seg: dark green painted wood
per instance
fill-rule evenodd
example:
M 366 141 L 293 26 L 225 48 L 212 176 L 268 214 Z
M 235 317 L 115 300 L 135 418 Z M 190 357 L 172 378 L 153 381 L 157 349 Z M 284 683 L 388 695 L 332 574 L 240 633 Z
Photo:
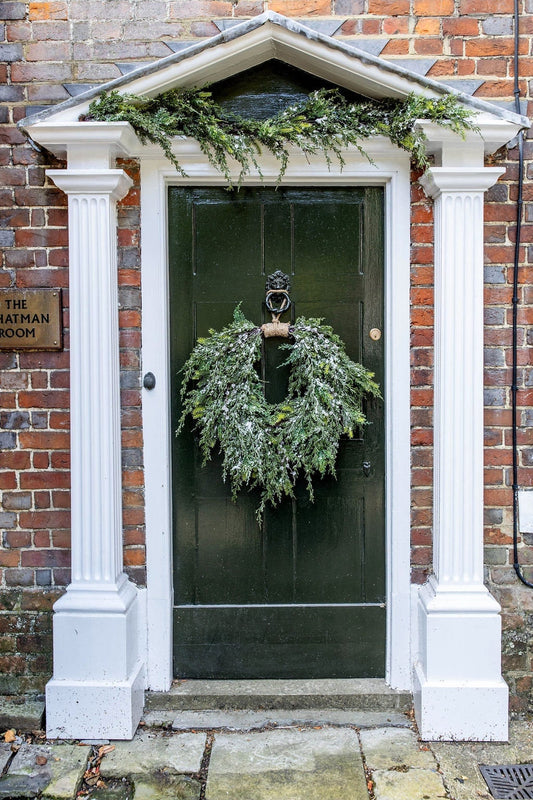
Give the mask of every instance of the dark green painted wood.
M 273 615 L 271 607 L 252 606 L 218 607 L 214 615 L 212 607 L 196 606 L 191 608 L 177 607 L 174 617 L 174 638 L 188 643 L 179 657 L 179 661 L 183 675 L 195 675 L 198 671 L 198 664 L 202 664 L 202 678 L 232 679 L 237 675 L 241 678 L 297 678 L 304 679 L 323 673 L 324 652 L 328 653 L 329 661 L 327 676 L 331 678 L 346 678 L 345 663 L 349 662 L 356 649 L 362 667 L 357 677 L 371 677 L 382 674 L 383 649 L 376 647 L 375 631 L 382 629 L 383 609 L 378 606 L 344 606 L 341 612 L 336 606 L 277 606 Z
M 247 117 L 262 119 L 275 115 L 296 103 L 305 102 L 311 92 L 320 89 L 335 89 L 341 92 L 348 100 L 365 99 L 361 96 L 278 60 L 273 59 L 209 86 L 214 100 L 220 104 L 225 111 Z
M 341 443 L 336 477 L 315 482 L 315 503 L 310 503 L 304 485 L 297 486 L 297 498 L 266 512 L 262 530 L 255 521 L 256 495 L 243 493 L 235 505 L 222 478 L 219 458 L 202 468 L 190 429 L 173 440 L 175 562 L 175 674 L 190 677 L 339 677 L 383 675 L 385 647 L 384 458 L 383 402 L 372 400 L 367 411 L 371 423 L 360 438 Z M 299 315 L 324 317 L 346 343 L 349 355 L 372 369 L 383 387 L 383 339 L 375 343 L 367 336 L 371 327 L 383 328 L 383 192 L 381 188 L 297 189 L 244 189 L 231 193 L 221 188 L 171 188 L 169 192 L 171 323 L 172 425 L 175 429 L 179 415 L 179 371 L 197 338 L 230 322 L 237 301 L 250 319 L 258 322 L 269 319 L 263 308 L 265 275 L 279 268 L 291 274 L 292 318 Z M 265 342 L 262 366 L 269 402 L 281 401 L 286 391 L 287 373 L 277 368 L 283 357 L 277 339 Z M 368 478 L 363 471 L 363 461 L 373 464 Z

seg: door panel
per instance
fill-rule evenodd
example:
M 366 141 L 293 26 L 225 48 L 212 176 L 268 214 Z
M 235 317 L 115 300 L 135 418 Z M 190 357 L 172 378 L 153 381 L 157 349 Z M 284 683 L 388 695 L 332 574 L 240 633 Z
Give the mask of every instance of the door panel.
M 360 662 L 366 664 L 364 676 L 383 675 L 383 649 L 377 646 L 375 633 L 383 628 L 382 611 L 381 607 L 336 606 L 276 606 L 275 612 L 260 605 L 243 606 L 220 607 L 214 615 L 212 607 L 196 606 L 191 609 L 177 607 L 174 616 L 174 637 L 188 644 L 182 646 L 179 657 L 180 675 L 197 675 L 199 663 L 205 667 L 204 677 L 254 679 L 265 677 L 305 679 L 312 677 L 347 678 L 345 664 L 351 661 L 355 651 Z M 327 675 L 322 675 L 318 668 L 324 661 L 325 651 L 328 655 Z
M 339 677 L 384 675 L 385 640 L 384 465 L 383 402 L 371 400 L 367 410 L 371 422 L 358 437 L 341 443 L 336 477 L 314 482 L 315 502 L 311 504 L 303 481 L 296 486 L 296 499 L 283 501 L 277 509 L 267 508 L 261 529 L 256 523 L 257 492 L 242 492 L 234 505 L 228 486 L 223 483 L 218 455 L 203 468 L 190 426 L 173 440 L 173 488 L 175 604 L 175 671 L 182 677 Z M 179 416 L 180 371 L 197 337 L 228 324 L 238 301 L 246 317 L 258 323 L 269 320 L 263 305 L 266 275 L 278 268 L 291 274 L 292 320 L 301 315 L 323 317 L 346 343 L 348 354 L 372 370 L 383 387 L 383 340 L 372 342 L 367 335 L 371 327 L 383 328 L 383 192 L 381 188 L 323 189 L 243 189 L 233 193 L 220 188 L 174 188 L 169 189 L 169 238 L 171 305 L 172 428 L 176 429 Z M 279 340 L 264 341 L 260 368 L 269 402 L 280 402 L 286 393 L 288 376 Z M 363 461 L 371 461 L 370 476 L 363 473 Z

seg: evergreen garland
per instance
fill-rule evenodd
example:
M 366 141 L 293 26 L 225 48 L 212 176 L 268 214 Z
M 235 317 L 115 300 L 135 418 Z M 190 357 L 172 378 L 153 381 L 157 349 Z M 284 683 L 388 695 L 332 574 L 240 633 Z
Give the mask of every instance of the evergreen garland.
M 329 166 L 332 153 L 343 167 L 342 148 L 352 144 L 366 157 L 362 142 L 366 139 L 383 134 L 401 148 L 409 152 L 416 166 L 425 167 L 428 163 L 425 147 L 425 134 L 414 126 L 418 119 L 430 120 L 463 136 L 467 129 L 476 129 L 470 112 L 451 94 L 433 100 L 412 93 L 405 99 L 391 99 L 348 101 L 339 90 L 321 89 L 310 93 L 306 101 L 296 103 L 269 119 L 249 119 L 226 111 L 214 101 L 210 91 L 193 89 L 172 89 L 151 98 L 119 93 L 115 90 L 91 103 L 88 115 L 83 119 L 129 122 L 142 142 L 157 143 L 182 176 L 186 174 L 172 150 L 172 137 L 183 136 L 195 138 L 212 165 L 222 173 L 230 187 L 233 183 L 228 158 L 234 159 L 240 166 L 238 186 L 253 167 L 261 174 L 258 159 L 264 146 L 280 163 L 279 182 L 285 173 L 289 157 L 288 145 L 295 145 L 308 155 L 324 153 Z
M 289 352 L 285 364 L 291 367 L 287 396 L 282 403 L 269 404 L 265 398 L 261 381 L 255 366 L 261 357 L 262 330 L 245 318 L 238 307 L 232 323 L 219 331 L 209 330 L 210 337 L 199 339 L 183 369 L 184 377 L 181 393 L 182 412 L 177 433 L 183 428 L 186 418 L 191 415 L 199 432 L 199 443 L 204 465 L 217 445 L 222 455 L 224 479 L 229 478 L 233 500 L 242 488 L 260 488 L 260 500 L 256 515 L 260 522 L 267 502 L 276 506 L 284 496 L 294 497 L 294 485 L 300 473 L 305 476 L 309 493 L 313 500 L 312 476 L 335 475 L 335 464 L 341 435 L 352 438 L 357 428 L 367 423 L 362 406 L 364 395 L 380 397 L 379 386 L 372 380 L 373 374 L 349 358 L 339 337 L 319 319 L 300 317 L 290 328 L 292 342 L 280 346 Z

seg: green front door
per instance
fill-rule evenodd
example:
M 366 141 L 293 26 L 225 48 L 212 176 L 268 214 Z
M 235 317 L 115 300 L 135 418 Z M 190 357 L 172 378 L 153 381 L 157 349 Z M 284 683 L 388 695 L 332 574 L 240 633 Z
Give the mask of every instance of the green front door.
M 315 503 L 310 503 L 302 481 L 295 498 L 267 511 L 261 529 L 255 519 L 257 495 L 242 492 L 236 504 L 231 501 L 229 487 L 222 481 L 220 461 L 215 460 L 202 467 L 191 427 L 173 439 L 174 599 L 174 669 L 176 677 L 231 678 L 296 678 L 384 676 L 385 655 L 384 416 L 382 401 L 371 401 L 366 412 L 371 423 L 358 438 L 341 443 L 336 477 L 315 482 Z M 180 371 L 197 338 L 229 323 L 238 302 L 246 316 L 259 324 L 269 318 L 264 308 L 265 276 L 278 269 L 291 275 L 293 316 L 323 317 L 345 341 L 349 355 L 373 371 L 384 390 L 383 339 L 370 339 L 370 328 L 383 329 L 383 192 L 382 188 L 251 189 L 229 192 L 222 188 L 175 188 L 169 188 L 169 233 L 172 405 L 172 426 L 178 427 Z M 287 381 L 279 340 L 267 340 L 261 365 L 268 399 L 276 403 L 284 397 Z

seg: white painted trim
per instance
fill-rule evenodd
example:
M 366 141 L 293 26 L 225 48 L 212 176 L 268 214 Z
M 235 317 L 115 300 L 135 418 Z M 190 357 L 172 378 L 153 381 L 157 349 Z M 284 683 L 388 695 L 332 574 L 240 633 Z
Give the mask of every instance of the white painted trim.
M 528 488 L 519 490 L 518 494 L 519 516 L 519 529 L 521 533 L 533 533 L 533 489 Z
M 147 688 L 158 691 L 168 690 L 172 679 L 172 612 L 173 598 L 172 545 L 170 431 L 169 321 L 166 192 L 167 161 L 163 167 L 156 162 L 143 160 L 141 164 L 142 304 L 142 364 L 143 374 L 150 371 L 157 377 L 154 390 L 142 389 L 142 401 L 145 491 L 147 590 Z
M 385 185 L 386 274 L 385 279 L 386 420 L 387 474 L 386 482 L 387 568 L 387 682 L 396 689 L 411 689 L 410 626 L 410 446 L 409 284 L 410 280 L 409 233 L 410 194 L 409 157 L 384 140 L 374 140 L 370 154 L 376 163 L 372 165 L 352 149 L 343 153 L 346 163 L 342 173 L 334 164 L 330 172 L 322 157 L 308 159 L 294 150 L 283 185 Z M 164 691 L 171 683 L 172 609 L 171 564 L 172 558 L 170 444 L 168 329 L 168 271 L 166 219 L 166 189 L 168 185 L 222 185 L 221 177 L 208 163 L 195 143 L 186 140 L 176 143 L 176 151 L 190 178 L 180 178 L 166 161 L 157 157 L 143 158 L 141 170 L 143 326 L 142 360 L 144 372 L 151 371 L 156 375 L 156 389 L 143 392 L 143 416 L 146 486 L 145 494 L 147 551 L 148 687 Z M 278 162 L 266 156 L 262 161 L 263 185 L 274 185 L 278 172 Z M 245 178 L 246 185 L 259 185 L 258 175 Z
M 93 167 L 111 166 L 110 161 L 114 158 L 127 155 L 138 149 L 140 144 L 134 131 L 130 124 L 126 122 L 85 122 L 73 121 L 69 123 L 62 123 L 52 122 L 39 124 L 36 128 L 32 128 L 32 138 L 60 158 L 68 157 L 69 169 L 74 168 L 87 169 Z
M 417 127 L 423 131 L 427 139 L 427 152 L 435 155 L 435 165 L 439 166 L 444 163 L 449 167 L 459 165 L 470 169 L 476 166 L 483 167 L 484 161 L 483 156 L 492 154 L 515 137 L 521 128 L 519 124 L 501 119 L 495 119 L 494 115 L 483 112 L 477 115 L 475 121 L 477 130 L 466 131 L 463 136 L 434 122 L 423 120 L 417 121 Z
M 386 217 L 385 306 L 387 338 L 386 347 L 386 458 L 387 570 L 387 682 L 395 689 L 411 689 L 411 672 L 413 639 L 411 630 L 410 597 L 410 553 L 411 479 L 410 414 L 410 180 L 409 160 L 386 185 Z

